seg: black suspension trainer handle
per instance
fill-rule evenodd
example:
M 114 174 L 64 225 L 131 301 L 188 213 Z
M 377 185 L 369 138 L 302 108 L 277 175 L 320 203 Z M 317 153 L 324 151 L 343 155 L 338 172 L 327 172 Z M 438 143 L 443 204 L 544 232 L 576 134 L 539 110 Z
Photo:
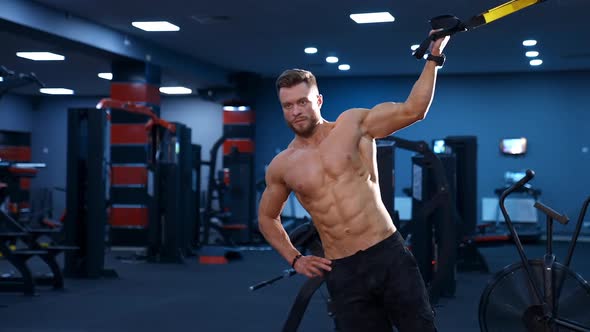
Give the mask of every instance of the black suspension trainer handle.
M 299 247 L 303 253 L 304 252 L 309 249 L 313 255 L 323 257 L 323 251 L 315 247 L 313 241 L 317 239 L 319 240 L 319 236 L 316 229 L 311 221 L 299 226 L 289 233 L 290 240 L 295 247 Z M 297 274 L 296 270 L 293 268 L 283 270 L 282 274 L 273 278 L 249 287 L 250 291 L 254 291 L 266 286 L 270 285 L 282 279 L 291 277 Z
M 413 55 L 417 59 L 422 59 L 428 50 L 430 43 L 441 38 L 452 35 L 458 32 L 468 31 L 465 26 L 457 17 L 450 15 L 441 15 L 428 20 L 433 30 L 439 30 L 429 35 L 419 46 L 414 52 Z
M 458 32 L 462 32 L 469 31 L 497 20 L 528 7 L 540 3 L 547 1 L 545 0 L 512 0 L 505 3 L 474 16 L 464 23 L 456 17 L 452 15 L 442 15 L 433 18 L 429 21 L 433 30 L 441 30 L 432 34 L 421 43 L 418 49 L 415 50 L 413 54 L 417 59 L 422 59 L 428 50 L 431 42 L 444 37 L 452 35 Z
M 274 283 L 275 282 L 284 278 L 290 277 L 296 274 L 297 273 L 294 268 L 293 270 L 292 268 L 290 269 L 284 270 L 282 275 L 278 276 L 266 281 L 261 282 L 255 285 L 249 287 L 250 291 L 254 291 Z

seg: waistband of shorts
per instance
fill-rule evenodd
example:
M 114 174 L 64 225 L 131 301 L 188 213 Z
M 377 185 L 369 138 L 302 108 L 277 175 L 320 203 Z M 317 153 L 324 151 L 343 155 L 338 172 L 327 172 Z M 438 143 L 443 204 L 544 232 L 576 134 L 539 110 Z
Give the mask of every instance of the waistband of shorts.
M 332 259 L 333 264 L 337 264 L 344 263 L 357 259 L 362 256 L 376 252 L 388 247 L 404 246 L 404 240 L 400 232 L 396 230 L 395 232 L 386 238 L 366 249 L 360 250 L 354 254 L 350 256 L 345 257 L 336 259 Z

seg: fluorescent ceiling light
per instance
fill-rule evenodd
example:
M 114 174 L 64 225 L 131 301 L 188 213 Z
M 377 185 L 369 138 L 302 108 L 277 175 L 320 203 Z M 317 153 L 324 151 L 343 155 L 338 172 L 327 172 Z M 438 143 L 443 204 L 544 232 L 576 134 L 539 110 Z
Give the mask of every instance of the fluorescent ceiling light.
M 346 64 L 340 64 L 338 67 L 338 69 L 342 71 L 346 71 L 350 70 L 350 65 Z
M 411 50 L 414 51 L 418 49 L 420 45 L 416 44 L 415 44 L 411 46 Z
M 52 53 L 50 52 L 18 52 L 15 54 L 19 57 L 28 59 L 36 61 L 61 61 L 65 59 L 65 57 L 61 55 Z
M 539 54 L 539 52 L 535 51 L 527 51 L 525 54 L 526 57 L 537 57 Z
M 359 24 L 374 23 L 392 22 L 396 19 L 388 12 L 375 12 L 373 13 L 368 13 L 350 14 L 350 18 Z
M 538 66 L 542 64 L 544 62 L 540 59 L 534 59 L 529 62 L 529 64 L 532 66 Z
M 223 109 L 225 111 L 249 111 L 251 108 L 248 106 L 224 106 Z
M 70 89 L 62 88 L 42 88 L 41 87 L 40 92 L 44 94 L 57 95 L 73 95 L 74 93 L 74 91 Z
M 523 46 L 535 46 L 537 43 L 537 41 L 535 40 L 524 40 L 523 42 Z
M 28 168 L 26 169 L 35 168 L 45 168 L 47 164 L 43 163 L 16 163 L 12 165 L 12 167 L 19 168 Z
M 99 77 L 106 80 L 112 80 L 113 76 L 113 74 L 111 73 L 98 73 L 98 77 Z
M 165 94 L 174 95 L 191 94 L 192 90 L 185 87 L 175 86 L 177 87 L 160 87 L 159 90 L 160 92 Z
M 314 54 L 318 52 L 317 48 L 313 47 L 308 47 L 304 49 L 304 52 L 308 54 Z
M 133 26 L 142 30 L 151 32 L 158 31 L 179 31 L 180 29 L 179 27 L 169 22 L 165 21 L 146 21 L 144 22 L 132 22 Z
M 333 56 L 330 56 L 326 57 L 326 62 L 331 63 L 336 63 L 340 60 L 337 57 Z

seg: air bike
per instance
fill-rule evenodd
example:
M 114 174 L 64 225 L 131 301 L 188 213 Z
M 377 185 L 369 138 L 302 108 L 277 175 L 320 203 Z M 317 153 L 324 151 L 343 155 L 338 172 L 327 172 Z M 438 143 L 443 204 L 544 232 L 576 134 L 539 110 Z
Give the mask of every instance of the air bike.
M 539 332 L 590 331 L 590 284 L 569 267 L 587 208 L 590 202 L 590 196 L 584 201 L 565 259 L 559 263 L 553 252 L 552 243 L 553 224 L 554 220 L 564 225 L 568 223 L 568 217 L 539 202 L 533 205 L 547 216 L 546 252 L 542 259 L 528 259 L 504 204 L 506 197 L 521 188 L 535 176 L 533 170 L 527 170 L 525 177 L 501 194 L 499 205 L 520 257 L 520 262 L 509 265 L 495 275 L 485 289 L 480 299 L 479 312 L 479 324 L 482 332 L 505 332 L 516 331 Z

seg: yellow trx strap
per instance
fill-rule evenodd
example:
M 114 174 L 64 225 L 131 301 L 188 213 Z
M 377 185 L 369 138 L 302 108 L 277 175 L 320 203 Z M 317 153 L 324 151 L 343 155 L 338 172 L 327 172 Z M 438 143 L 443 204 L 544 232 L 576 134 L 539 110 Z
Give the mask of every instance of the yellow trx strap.
M 479 15 L 482 16 L 486 24 L 511 14 L 525 8 L 544 1 L 546 0 L 513 0 L 496 7 L 489 10 Z

